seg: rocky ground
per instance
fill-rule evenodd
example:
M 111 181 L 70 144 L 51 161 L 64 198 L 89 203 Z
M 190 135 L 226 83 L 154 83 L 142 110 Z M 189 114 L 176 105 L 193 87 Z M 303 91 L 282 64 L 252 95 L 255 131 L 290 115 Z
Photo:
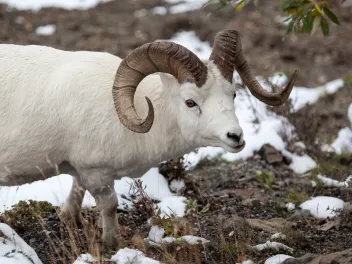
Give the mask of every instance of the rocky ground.
M 168 179 L 183 178 L 187 186 L 181 193 L 188 198 L 187 217 L 164 224 L 170 226 L 168 232 L 175 235 L 190 234 L 201 236 L 212 242 L 203 246 L 189 246 L 181 243 L 160 248 L 148 246 L 144 241 L 150 228 L 145 221 L 150 217 L 142 207 L 136 212 L 118 212 L 123 245 L 140 249 L 149 256 L 167 263 L 235 263 L 250 258 L 256 263 L 262 263 L 267 257 L 277 253 L 272 250 L 258 252 L 249 246 L 267 242 L 272 234 L 280 232 L 286 235 L 285 239 L 277 239 L 292 248 L 292 252 L 282 249 L 279 253 L 300 257 L 306 254 L 315 254 L 290 263 L 320 263 L 310 261 L 320 255 L 349 250 L 346 254 L 335 255 L 335 262 L 320 262 L 325 263 L 350 263 L 347 259 L 352 256 L 352 210 L 348 206 L 337 220 L 316 220 L 301 210 L 287 211 L 284 203 L 291 202 L 297 205 L 313 196 L 324 195 L 337 197 L 352 203 L 352 189 L 348 187 L 325 187 L 318 183 L 314 188 L 311 183 L 319 172 L 340 180 L 352 174 L 352 156 L 327 155 L 318 150 L 316 137 L 330 144 L 341 128 L 348 126 L 347 107 L 352 101 L 351 71 L 352 67 L 352 34 L 352 7 L 336 10 L 342 22 L 341 27 L 331 27 L 331 36 L 324 38 L 319 33 L 312 36 L 302 35 L 289 35 L 283 40 L 285 29 L 274 21 L 279 6 L 273 1 L 261 1 L 260 10 L 248 5 L 240 14 L 229 8 L 216 11 L 212 6 L 187 13 L 162 15 L 153 14 L 152 8 L 156 6 L 171 6 L 162 0 L 114 1 L 102 4 L 92 9 L 71 11 L 55 8 L 42 9 L 38 13 L 8 9 L 0 3 L 0 43 L 39 44 L 70 50 L 88 50 L 107 51 L 123 57 L 136 47 L 150 41 L 170 38 L 180 30 L 194 30 L 200 38 L 211 42 L 218 31 L 224 28 L 234 28 L 242 31 L 244 52 L 256 74 L 268 75 L 274 71 L 292 72 L 297 66 L 301 72 L 297 85 L 312 87 L 340 77 L 345 77 L 345 87 L 333 95 L 328 96 L 288 117 L 295 126 L 300 137 L 307 146 L 307 151 L 318 161 L 319 167 L 308 174 L 297 175 L 289 168 L 287 159 L 271 165 L 261 152 L 248 160 L 232 163 L 219 159 L 202 161 L 194 170 L 187 172 L 175 169 L 173 165 L 161 167 L 161 171 Z M 44 263 L 69 263 L 82 253 L 109 254 L 99 245 L 100 230 L 97 226 L 97 214 L 94 209 L 83 212 L 88 221 L 83 228 L 67 229 L 61 225 L 55 208 L 47 204 L 28 206 L 22 205 L 1 219 L 10 224 L 26 242 L 34 248 Z M 50 36 L 37 36 L 34 31 L 39 25 L 56 24 L 56 33 Z M 287 106 L 274 109 L 286 116 L 288 112 Z

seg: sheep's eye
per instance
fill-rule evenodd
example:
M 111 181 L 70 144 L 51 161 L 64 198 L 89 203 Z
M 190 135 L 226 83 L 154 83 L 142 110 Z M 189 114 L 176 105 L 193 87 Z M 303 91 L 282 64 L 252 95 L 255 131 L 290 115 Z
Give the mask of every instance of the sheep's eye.
M 187 106 L 187 107 L 191 108 L 195 106 L 197 106 L 197 105 L 193 100 L 189 99 L 185 101 L 185 102 Z
M 234 100 L 236 97 L 236 93 L 234 93 L 233 98 Z

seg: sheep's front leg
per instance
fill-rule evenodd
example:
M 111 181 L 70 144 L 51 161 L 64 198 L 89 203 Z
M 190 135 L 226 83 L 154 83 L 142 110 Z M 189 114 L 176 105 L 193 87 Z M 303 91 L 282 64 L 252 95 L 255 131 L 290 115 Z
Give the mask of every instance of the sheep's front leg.
M 67 224 L 73 226 L 82 224 L 81 223 L 81 209 L 82 203 L 86 189 L 83 186 L 79 178 L 78 174 L 74 176 L 73 182 L 70 193 L 65 202 L 60 212 L 59 216 L 61 220 L 62 221 Z
M 118 232 L 117 211 L 118 201 L 117 196 L 114 189 L 114 185 L 112 181 L 112 183 L 96 188 L 88 188 L 88 190 L 92 195 L 95 199 L 98 209 L 100 210 L 103 233 L 102 238 L 105 245 L 112 248 L 117 247 L 118 243 L 118 238 L 117 240 Z
M 113 174 L 109 171 L 95 169 L 91 169 L 86 171 L 79 171 L 81 178 L 83 186 L 89 191 L 94 198 L 101 215 L 103 233 L 102 238 L 104 245 L 110 248 L 115 248 L 118 244 L 118 232 L 117 211 L 118 201 L 116 193 L 114 187 L 114 179 Z

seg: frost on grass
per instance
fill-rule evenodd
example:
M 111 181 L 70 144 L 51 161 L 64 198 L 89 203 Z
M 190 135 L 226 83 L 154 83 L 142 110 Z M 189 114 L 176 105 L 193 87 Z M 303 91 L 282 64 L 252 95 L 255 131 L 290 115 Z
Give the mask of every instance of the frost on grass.
M 283 254 L 280 254 L 273 256 L 267 259 L 264 264 L 281 264 L 287 259 L 292 258 L 294 257 L 287 255 Z
M 321 219 L 332 218 L 340 214 L 341 211 L 344 207 L 344 201 L 340 199 L 334 197 L 322 196 L 316 196 L 318 197 L 314 197 L 310 200 L 306 201 L 299 206 L 303 209 L 308 210 L 309 210 L 311 215 L 317 218 Z
M 41 35 L 48 36 L 54 34 L 54 33 L 56 30 L 56 25 L 50 24 L 49 25 L 41 26 L 35 29 L 37 30 L 35 31 L 37 35 Z
M 5 264 L 42 264 L 35 251 L 8 225 L 0 222 L 0 263 Z
M 255 245 L 257 246 L 253 246 L 253 248 L 258 250 L 261 251 L 267 249 L 274 249 L 278 251 L 281 250 L 281 249 L 291 253 L 293 252 L 293 249 L 289 247 L 282 243 L 276 242 L 267 241 L 266 243 Z
M 33 10 L 37 11 L 42 8 L 47 7 L 58 7 L 68 9 L 88 9 L 93 7 L 100 3 L 107 2 L 111 0 L 0 0 L 0 3 L 5 3 L 9 5 L 11 7 L 22 10 Z

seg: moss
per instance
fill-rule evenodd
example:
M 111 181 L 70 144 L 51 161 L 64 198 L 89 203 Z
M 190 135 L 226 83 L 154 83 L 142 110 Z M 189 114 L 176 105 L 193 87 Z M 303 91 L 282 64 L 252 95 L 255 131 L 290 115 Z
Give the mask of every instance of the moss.
M 336 176 L 338 180 L 343 180 L 348 176 L 352 174 L 352 154 L 349 153 L 338 155 L 332 154 L 331 156 L 318 159 L 318 167 L 312 170 L 312 174 L 313 178 L 319 174 L 325 175 L 329 177 L 333 176 L 335 179 L 335 175 Z
M 303 192 L 297 192 L 296 190 L 292 189 L 291 189 L 288 194 L 286 200 L 286 202 L 296 204 L 294 205 L 298 205 L 297 206 L 306 201 L 309 200 L 309 195 L 307 193 Z
M 352 86 L 352 75 L 347 75 L 343 77 L 344 85 L 347 86 Z
M 40 218 L 45 218 L 56 211 L 56 207 L 53 206 L 49 203 L 45 201 L 37 201 L 29 200 L 28 202 L 24 201 L 21 201 L 13 206 L 11 210 L 6 210 L 2 215 L 3 220 L 12 227 L 16 229 L 23 229 L 26 223 L 36 221 Z
M 269 189 L 273 189 L 273 186 L 275 182 L 275 177 L 273 173 L 271 172 L 267 173 L 265 172 L 257 171 L 257 175 L 258 175 L 257 181 L 262 184 L 264 188 Z

